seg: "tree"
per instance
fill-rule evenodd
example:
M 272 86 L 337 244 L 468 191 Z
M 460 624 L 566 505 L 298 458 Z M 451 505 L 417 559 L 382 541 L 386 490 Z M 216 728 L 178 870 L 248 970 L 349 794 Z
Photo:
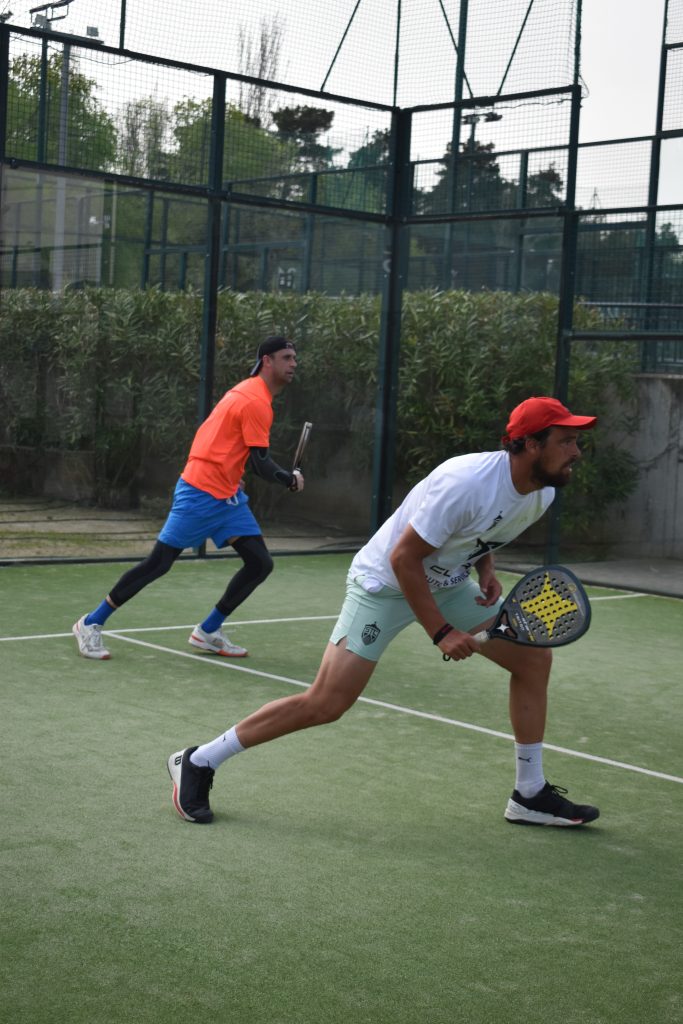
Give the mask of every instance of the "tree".
M 279 14 L 275 14 L 270 21 L 265 17 L 261 19 L 258 38 L 254 39 L 253 35 L 241 24 L 238 33 L 240 57 L 239 70 L 243 75 L 267 80 L 275 80 L 277 76 L 284 33 L 284 28 Z M 273 103 L 273 91 L 251 83 L 239 82 L 238 108 L 247 119 L 257 126 L 264 125 Z
M 68 107 L 66 125 L 60 123 L 64 53 L 55 53 L 47 58 L 45 99 L 46 107 L 46 136 L 43 141 L 38 138 L 40 109 L 42 60 L 39 56 L 22 55 L 11 60 L 8 86 L 6 156 L 37 160 L 40 150 L 40 142 L 44 143 L 44 160 L 50 163 L 58 163 L 61 148 L 66 145 L 67 163 L 91 170 L 109 170 L 114 164 L 116 153 L 116 129 L 113 121 L 93 94 L 98 83 L 79 72 L 76 58 L 71 57 L 68 70 Z
M 272 119 L 277 129 L 278 136 L 284 141 L 291 141 L 296 147 L 299 164 L 309 170 L 324 170 L 331 166 L 335 155 L 341 151 L 320 143 L 319 136 L 330 129 L 334 118 L 334 111 L 303 105 L 305 106 L 285 107 L 272 113 Z
M 656 283 L 651 297 L 652 301 L 675 303 L 679 301 L 683 286 L 683 247 L 679 238 L 670 222 L 666 222 L 656 231 L 655 248 L 653 255 L 655 261 L 653 278 Z M 671 311 L 662 310 L 665 322 L 667 315 L 672 316 Z M 677 319 L 675 311 L 672 319 Z
M 502 208 L 507 182 L 502 178 L 492 143 L 482 144 L 471 135 L 468 141 L 462 144 L 462 155 L 453 167 L 451 156 L 451 143 L 447 145 L 446 152 L 439 162 L 441 166 L 436 175 L 437 180 L 431 191 L 422 194 L 421 213 L 460 213 L 473 210 L 493 210 Z
M 346 169 L 340 169 L 339 173 L 323 175 L 318 183 L 317 198 L 322 204 L 335 207 L 358 209 L 375 213 L 384 213 L 386 209 L 387 181 L 387 167 L 389 159 L 390 130 L 376 130 L 362 146 L 350 152 Z M 357 241 L 356 232 L 349 232 L 349 255 L 356 251 Z
M 385 166 L 389 162 L 391 133 L 389 129 L 379 129 L 374 132 L 367 142 L 349 155 L 349 168 L 359 168 Z
M 167 104 L 153 97 L 147 97 L 127 102 L 120 117 L 118 135 L 119 142 L 117 166 L 121 173 L 136 177 L 163 179 L 168 175 L 168 153 L 164 151 L 164 144 L 168 145 L 171 117 Z
M 559 206 L 564 202 L 563 187 L 563 179 L 552 162 L 547 168 L 529 176 L 526 187 L 526 207 L 531 208 Z

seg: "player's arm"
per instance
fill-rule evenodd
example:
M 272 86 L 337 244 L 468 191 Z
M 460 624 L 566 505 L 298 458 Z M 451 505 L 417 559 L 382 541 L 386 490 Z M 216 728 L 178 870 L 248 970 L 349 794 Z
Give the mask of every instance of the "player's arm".
M 250 447 L 249 464 L 258 477 L 268 482 L 279 483 L 291 490 L 295 491 L 303 489 L 303 475 L 297 470 L 291 472 L 278 465 L 272 458 L 267 447 Z
M 431 639 L 449 625 L 437 605 L 429 588 L 424 570 L 423 559 L 436 550 L 419 536 L 409 524 L 399 538 L 390 556 L 391 565 L 403 594 L 418 620 Z M 478 651 L 480 647 L 470 634 L 462 632 L 452 626 L 436 644 L 442 652 L 454 660 L 461 660 Z

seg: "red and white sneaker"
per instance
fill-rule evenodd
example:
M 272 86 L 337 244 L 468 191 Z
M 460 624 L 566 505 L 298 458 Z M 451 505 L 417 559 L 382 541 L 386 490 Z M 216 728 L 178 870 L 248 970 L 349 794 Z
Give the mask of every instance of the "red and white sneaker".
M 199 649 L 219 656 L 239 658 L 248 656 L 247 649 L 231 642 L 220 629 L 212 633 L 205 632 L 199 624 L 194 629 L 188 641 L 191 645 Z
M 73 625 L 72 630 L 76 638 L 78 644 L 79 652 L 83 657 L 98 660 L 105 660 L 110 659 L 111 655 L 109 651 L 104 647 L 101 632 L 102 627 L 98 624 L 85 625 L 85 616 L 83 616 Z

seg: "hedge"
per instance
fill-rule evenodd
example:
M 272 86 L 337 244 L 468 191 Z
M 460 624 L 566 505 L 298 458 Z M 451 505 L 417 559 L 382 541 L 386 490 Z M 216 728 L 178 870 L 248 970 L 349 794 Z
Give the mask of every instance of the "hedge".
M 114 490 L 127 490 L 132 504 L 144 490 L 143 467 L 150 458 L 181 467 L 197 422 L 202 301 L 195 293 L 86 289 L 57 295 L 35 289 L 4 291 L 0 308 L 0 394 L 3 412 L 1 444 L 95 452 L 98 502 L 107 503 Z M 543 293 L 424 291 L 405 294 L 398 396 L 397 475 L 409 485 L 443 459 L 459 453 L 496 448 L 510 408 L 529 395 L 553 393 L 558 299 Z M 272 331 L 290 334 L 298 343 L 299 369 L 295 383 L 280 397 L 272 441 L 274 452 L 289 450 L 303 418 L 325 426 L 316 436 L 315 457 L 320 468 L 330 464 L 344 443 L 360 473 L 371 468 L 376 395 L 380 301 L 378 297 L 223 292 L 219 294 L 215 368 L 216 397 L 248 373 L 259 340 Z M 587 534 L 594 516 L 632 492 L 636 478 L 635 464 L 627 449 L 628 432 L 634 430 L 634 343 L 611 341 L 573 345 L 570 404 L 579 411 L 599 414 L 602 429 L 586 435 L 586 452 L 572 485 L 571 518 Z M 577 305 L 575 320 L 577 327 L 601 326 L 598 313 Z

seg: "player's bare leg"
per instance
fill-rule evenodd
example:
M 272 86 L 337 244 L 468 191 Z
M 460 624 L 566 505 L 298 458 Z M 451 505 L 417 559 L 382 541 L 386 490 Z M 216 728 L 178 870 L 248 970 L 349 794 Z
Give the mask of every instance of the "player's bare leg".
M 574 803 L 565 797 L 566 789 L 552 785 L 546 780 L 543 771 L 542 743 L 545 729 L 547 706 L 547 691 L 552 660 L 552 651 L 546 648 L 518 647 L 503 640 L 494 639 L 482 645 L 482 654 L 510 672 L 509 711 L 515 739 L 516 774 L 515 787 L 505 809 L 505 818 L 514 824 L 569 827 L 585 824 L 599 817 L 598 807 Z
M 328 644 L 315 680 L 308 690 L 270 702 L 236 725 L 236 734 L 243 747 L 249 748 L 302 729 L 335 721 L 356 702 L 373 673 L 376 663 L 363 658 L 346 649 L 346 641 L 342 640 L 338 645 Z
M 513 645 L 503 640 L 492 639 L 481 646 L 481 654 L 510 672 L 509 711 L 513 731 L 517 742 L 525 744 L 537 743 L 543 741 L 547 710 L 547 692 L 553 652 L 546 648 L 531 648 Z

